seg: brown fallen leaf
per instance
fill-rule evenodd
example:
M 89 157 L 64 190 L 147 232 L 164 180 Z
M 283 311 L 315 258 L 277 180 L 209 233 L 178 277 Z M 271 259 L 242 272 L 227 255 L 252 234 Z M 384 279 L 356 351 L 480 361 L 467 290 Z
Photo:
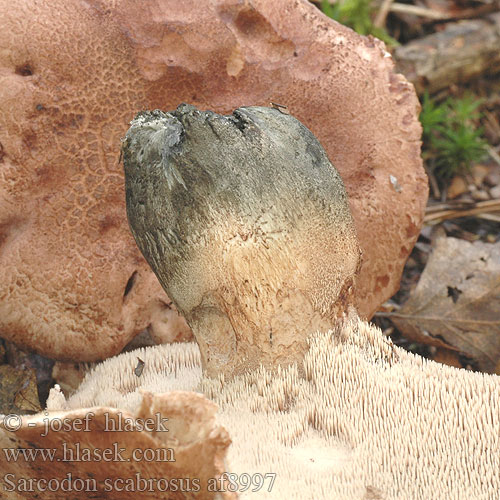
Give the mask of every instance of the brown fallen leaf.
M 417 286 L 406 303 L 396 312 L 390 314 L 391 319 L 402 334 L 411 339 L 423 343 L 458 351 L 476 360 L 480 369 L 487 372 L 495 372 L 500 364 L 500 243 L 492 244 L 479 241 L 471 242 L 454 238 L 440 237 L 437 241 Z
M 462 368 L 463 367 L 460 361 L 458 353 L 454 351 L 440 347 L 436 348 L 436 352 L 432 355 L 431 359 L 437 362 L 458 368 Z
M 485 178 L 489 173 L 491 169 L 490 168 L 489 166 L 478 164 L 477 164 L 472 167 L 471 172 L 472 177 L 474 181 L 474 184 L 479 188 L 482 184 Z
M 464 193 L 468 191 L 468 184 L 462 176 L 455 176 L 452 180 L 448 188 L 447 193 L 447 199 L 454 199 Z
M 40 401 L 39 403 L 36 377 L 33 369 L 20 370 L 9 365 L 0 365 L 0 413 L 17 413 L 22 414 L 35 413 L 41 411 Z

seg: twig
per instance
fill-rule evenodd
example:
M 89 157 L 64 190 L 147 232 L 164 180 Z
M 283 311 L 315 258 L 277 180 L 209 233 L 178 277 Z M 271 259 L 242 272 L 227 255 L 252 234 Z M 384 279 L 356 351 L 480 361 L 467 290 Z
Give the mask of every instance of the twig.
M 445 210 L 453 210 L 474 208 L 476 206 L 477 202 L 465 200 L 459 200 L 457 201 L 453 200 L 446 203 L 442 203 L 430 205 L 426 208 L 426 214 L 438 212 Z
M 482 219 L 495 222 L 499 222 L 500 224 L 500 215 L 498 215 L 487 213 L 483 213 L 485 214 L 478 214 L 477 217 Z
M 392 12 L 408 14 L 435 20 L 445 20 L 453 18 L 451 15 L 428 8 L 407 4 L 396 3 L 392 3 L 389 10 Z
M 478 18 L 497 11 L 500 6 L 500 2 L 496 0 L 476 7 L 461 9 L 455 14 L 451 14 L 451 19 L 456 20 L 462 20 Z
M 424 168 L 427 174 L 434 198 L 439 199 L 441 198 L 441 193 L 436 179 L 431 169 L 427 167 L 426 163 L 424 161 Z
M 437 21 L 446 20 L 456 20 L 476 18 L 490 13 L 497 12 L 499 3 L 497 0 L 492 2 L 475 8 L 463 9 L 454 13 L 447 13 L 428 8 L 408 4 L 392 3 L 389 10 L 391 12 L 407 14 L 418 16 Z
M 424 217 L 424 223 L 428 223 L 432 222 L 469 216 L 474 215 L 483 214 L 500 211 L 500 200 L 490 200 L 476 203 L 473 208 L 459 209 L 452 208 L 439 211 L 426 211 L 426 215 Z
M 373 23 L 375 27 L 382 28 L 385 26 L 386 19 L 388 14 L 390 10 L 391 4 L 393 4 L 394 0 L 383 0 L 379 10 Z
M 483 115 L 486 119 L 486 126 L 496 137 L 496 139 L 500 138 L 500 125 L 497 119 L 494 114 L 486 109 L 483 110 Z
M 489 156 L 499 165 L 500 165 L 500 155 L 496 152 L 494 148 L 488 145 L 487 148 Z

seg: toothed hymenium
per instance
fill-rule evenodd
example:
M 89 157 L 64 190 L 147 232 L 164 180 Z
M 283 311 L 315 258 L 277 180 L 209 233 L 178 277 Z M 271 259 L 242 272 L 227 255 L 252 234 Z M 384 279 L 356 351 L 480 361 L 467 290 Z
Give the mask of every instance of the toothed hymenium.
M 300 121 L 275 109 L 260 107 L 242 107 L 227 117 L 183 103 L 173 112 L 140 112 L 132 122 L 123 143 L 127 212 L 131 229 L 138 245 L 163 287 L 190 325 L 200 348 L 203 367 L 209 376 L 238 374 L 263 364 L 268 367 L 302 360 L 309 334 L 329 329 L 349 307 L 360 259 L 360 252 L 343 182 L 316 138 Z

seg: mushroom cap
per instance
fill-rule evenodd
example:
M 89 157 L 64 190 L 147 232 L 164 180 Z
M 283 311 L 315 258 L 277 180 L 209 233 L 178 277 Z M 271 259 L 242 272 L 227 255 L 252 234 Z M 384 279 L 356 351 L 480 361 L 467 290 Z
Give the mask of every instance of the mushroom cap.
M 420 231 L 428 195 L 428 181 L 420 158 L 421 127 L 418 117 L 420 105 L 413 87 L 403 76 L 394 73 L 394 64 L 382 41 L 371 37 L 364 37 L 328 18 L 307 0 L 289 1 L 252 0 L 240 3 L 229 0 L 219 0 L 204 4 L 190 0 L 181 4 L 146 0 L 139 5 L 132 0 L 100 0 L 119 22 L 130 41 L 140 75 L 150 82 L 151 103 L 145 109 L 175 109 L 180 102 L 188 102 L 199 108 L 226 114 L 241 106 L 268 106 L 270 101 L 282 104 L 317 137 L 340 174 L 345 184 L 363 256 L 356 292 L 356 307 L 362 317 L 370 318 L 377 308 L 398 290 L 402 270 Z
M 268 367 L 300 361 L 307 348 L 307 336 L 319 329 L 331 328 L 337 318 L 342 317 L 352 303 L 355 276 L 359 268 L 360 252 L 344 186 L 338 173 L 314 135 L 293 116 L 268 107 L 239 107 L 232 115 L 224 116 L 184 104 L 171 112 L 140 112 L 124 138 L 123 150 L 128 218 L 137 243 L 162 285 L 192 329 L 201 350 L 203 366 L 212 377 L 224 372 L 228 376 L 264 365 Z
M 131 115 L 129 109 L 139 108 L 146 100 L 138 80 L 131 52 L 115 23 L 109 23 L 93 9 L 73 0 L 50 5 L 22 0 L 11 2 L 1 1 L 0 60 L 3 75 L 0 93 L 0 168 L 0 330 L 3 337 L 47 356 L 60 359 L 94 361 L 116 354 L 140 331 L 150 326 L 154 337 L 165 341 L 191 337 L 186 322 L 179 328 L 175 312 L 168 306 L 170 302 L 135 245 L 126 221 L 122 170 L 119 164 L 119 140 Z
M 241 105 L 268 105 L 270 100 L 282 103 L 319 138 L 345 182 L 364 258 L 356 298 L 361 315 L 368 316 L 397 289 L 401 272 L 419 231 L 427 195 L 427 183 L 419 155 L 418 101 L 410 84 L 393 72 L 393 65 L 381 42 L 361 36 L 327 18 L 307 1 L 265 0 L 236 3 L 231 0 L 170 2 L 118 0 L 59 0 L 50 4 L 27 0 L 0 0 L 0 65 L 3 77 L 0 89 L 0 245 L 0 328 L 2 336 L 43 354 L 61 359 L 94 360 L 116 353 L 136 334 L 153 322 L 158 338 L 172 338 L 179 333 L 164 326 L 167 298 L 135 246 L 126 223 L 122 173 L 118 161 L 120 141 L 134 115 L 140 109 L 173 109 L 183 101 L 224 114 Z M 396 192 L 389 175 L 396 177 L 402 190 Z M 124 301 L 125 290 L 135 272 L 135 281 Z

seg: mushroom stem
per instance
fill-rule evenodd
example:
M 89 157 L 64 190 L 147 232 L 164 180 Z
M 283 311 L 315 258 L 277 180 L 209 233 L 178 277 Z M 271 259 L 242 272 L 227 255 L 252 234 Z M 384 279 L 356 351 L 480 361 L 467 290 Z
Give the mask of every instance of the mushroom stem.
M 136 242 L 164 288 L 192 329 L 200 348 L 203 368 L 209 376 L 239 374 L 263 365 L 269 368 L 301 361 L 307 349 L 307 339 L 314 331 L 331 329 L 352 303 L 353 288 L 360 261 L 360 251 L 343 181 L 314 135 L 294 117 L 271 108 L 253 107 L 240 108 L 225 117 L 184 104 L 172 112 L 140 112 L 132 122 L 123 145 L 128 220 Z

